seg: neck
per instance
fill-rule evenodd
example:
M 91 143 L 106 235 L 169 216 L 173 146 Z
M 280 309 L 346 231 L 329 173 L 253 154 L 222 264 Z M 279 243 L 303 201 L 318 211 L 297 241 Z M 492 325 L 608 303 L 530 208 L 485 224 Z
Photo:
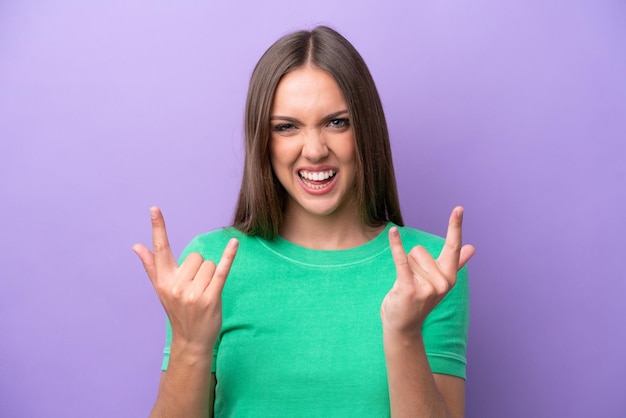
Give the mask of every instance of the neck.
M 352 212 L 346 215 L 335 214 L 320 216 L 306 213 L 286 211 L 279 233 L 286 240 L 306 248 L 324 250 L 333 250 L 353 248 L 366 243 L 373 239 L 384 230 L 385 226 L 371 227 L 363 224 L 356 212 Z

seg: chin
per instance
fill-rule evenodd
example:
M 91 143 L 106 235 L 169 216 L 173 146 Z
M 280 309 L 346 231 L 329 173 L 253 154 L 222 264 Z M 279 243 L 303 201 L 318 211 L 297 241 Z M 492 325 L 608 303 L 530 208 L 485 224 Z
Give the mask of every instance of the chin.
M 309 214 L 321 217 L 327 217 L 339 214 L 340 212 L 344 212 L 347 208 L 346 205 L 341 202 L 329 202 L 324 204 L 304 204 L 298 205 L 302 208 Z

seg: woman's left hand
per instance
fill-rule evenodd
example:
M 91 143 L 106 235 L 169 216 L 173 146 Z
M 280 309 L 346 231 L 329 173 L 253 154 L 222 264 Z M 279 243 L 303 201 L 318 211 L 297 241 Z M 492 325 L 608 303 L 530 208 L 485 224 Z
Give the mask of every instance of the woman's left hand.
M 421 335 L 421 327 L 425 319 L 456 283 L 457 273 L 475 253 L 474 247 L 470 245 L 462 245 L 462 229 L 463 207 L 455 207 L 450 217 L 445 243 L 436 261 L 423 246 L 416 246 L 407 254 L 403 247 L 398 229 L 394 227 L 389 230 L 389 241 L 397 275 L 395 283 L 382 302 L 381 315 L 384 330 L 410 337 Z

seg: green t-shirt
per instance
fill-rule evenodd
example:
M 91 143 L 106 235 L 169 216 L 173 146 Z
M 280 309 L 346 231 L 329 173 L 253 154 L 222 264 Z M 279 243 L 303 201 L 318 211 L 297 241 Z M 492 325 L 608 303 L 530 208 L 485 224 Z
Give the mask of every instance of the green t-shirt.
M 181 260 L 192 252 L 199 252 L 204 258 L 218 262 L 229 238 L 236 237 L 240 242 L 238 252 L 223 291 L 223 325 L 214 351 L 213 368 L 217 377 L 215 416 L 258 417 L 389 417 L 389 401 L 379 305 L 395 281 L 395 269 L 388 241 L 389 224 L 383 233 L 366 244 L 347 250 L 311 250 L 293 244 L 281 238 L 271 241 L 245 235 L 232 227 L 197 236 L 182 253 Z M 457 284 L 427 318 L 421 329 L 431 371 L 465 378 L 465 359 L 469 313 L 467 273 L 465 268 L 459 272 Z M 406 227 L 399 227 L 406 252 L 419 243 L 436 257 L 444 242 L 442 238 Z M 163 370 L 167 369 L 172 332 L 168 325 Z

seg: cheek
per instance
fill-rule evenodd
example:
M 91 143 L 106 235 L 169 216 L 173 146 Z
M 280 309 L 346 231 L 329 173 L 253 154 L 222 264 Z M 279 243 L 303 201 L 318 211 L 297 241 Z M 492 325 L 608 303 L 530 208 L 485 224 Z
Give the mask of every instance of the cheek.
M 342 152 L 343 159 L 348 162 L 356 163 L 356 142 L 353 135 L 352 135 L 344 141 L 344 146 Z
M 271 139 L 268 145 L 269 158 L 273 166 L 281 164 L 290 164 L 297 159 L 300 154 L 300 147 L 295 138 L 278 138 L 276 139 Z
M 290 161 L 289 156 L 289 151 L 286 147 L 282 146 L 277 146 L 276 144 L 269 146 L 268 152 L 270 164 L 272 170 L 275 175 L 280 178 L 284 176 L 289 170 Z

